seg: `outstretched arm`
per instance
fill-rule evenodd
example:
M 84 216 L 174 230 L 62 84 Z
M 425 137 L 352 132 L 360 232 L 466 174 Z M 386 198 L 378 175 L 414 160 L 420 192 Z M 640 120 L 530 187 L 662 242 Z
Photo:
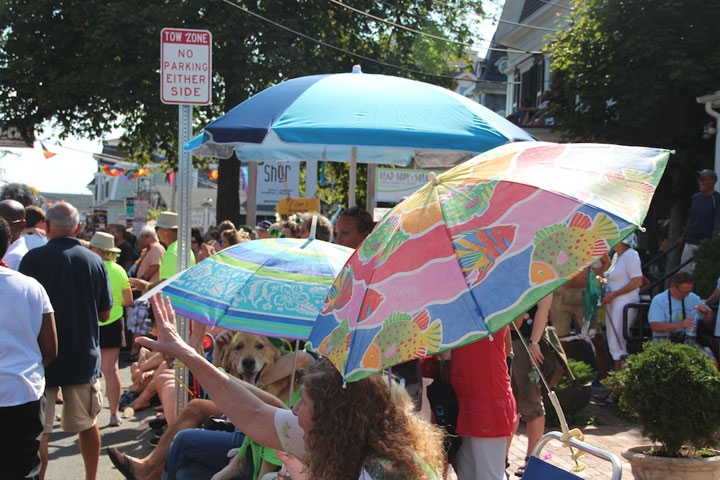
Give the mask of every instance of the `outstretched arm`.
M 169 299 L 163 300 L 160 293 L 152 298 L 152 304 L 158 329 L 158 340 L 141 337 L 136 340 L 139 344 L 182 361 L 192 372 L 216 404 L 239 429 L 259 444 L 276 449 L 283 449 L 274 427 L 274 418 L 277 408 L 269 405 L 238 383 L 231 380 L 185 343 L 177 332 L 175 324 L 175 315 Z

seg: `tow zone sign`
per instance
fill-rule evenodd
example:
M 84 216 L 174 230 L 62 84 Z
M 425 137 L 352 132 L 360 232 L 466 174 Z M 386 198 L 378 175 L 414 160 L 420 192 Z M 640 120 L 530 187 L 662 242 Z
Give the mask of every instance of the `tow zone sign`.
M 211 83 L 212 75 L 211 52 L 212 41 L 211 32 L 204 30 L 194 30 L 170 28 L 164 28 L 161 32 L 161 102 L 168 104 L 203 105 L 211 103 Z

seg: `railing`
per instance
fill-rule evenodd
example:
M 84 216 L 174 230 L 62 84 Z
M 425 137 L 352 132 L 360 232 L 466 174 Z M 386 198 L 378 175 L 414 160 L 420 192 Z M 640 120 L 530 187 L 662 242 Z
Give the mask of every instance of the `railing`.
M 675 244 L 662 252 L 655 257 L 648 261 L 644 263 L 644 268 L 650 269 L 654 265 L 659 263 L 666 258 L 669 253 L 681 246 L 681 244 Z
M 650 302 L 639 302 L 637 303 L 630 303 L 624 306 L 623 311 L 622 333 L 624 338 L 627 343 L 626 349 L 629 354 L 641 352 L 643 343 L 652 338 L 652 331 L 649 326 L 648 317 Z M 637 311 L 633 325 L 629 325 L 628 312 L 632 309 L 638 310 Z
M 651 285 L 647 288 L 646 292 L 652 296 L 665 289 L 665 281 L 692 261 L 691 259 L 677 266 L 669 271 L 662 271 L 657 267 L 663 264 L 670 253 L 682 245 L 675 244 L 648 261 L 643 263 L 643 274 L 651 281 Z

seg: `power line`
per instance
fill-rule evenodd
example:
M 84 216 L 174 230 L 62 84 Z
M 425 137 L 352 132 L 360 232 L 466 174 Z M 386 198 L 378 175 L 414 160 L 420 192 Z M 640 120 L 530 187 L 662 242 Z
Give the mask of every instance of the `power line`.
M 540 30 L 554 32 L 557 30 L 555 29 L 545 27 L 537 26 L 515 22 L 510 21 L 501 19 L 497 20 L 502 23 L 510 24 L 511 25 Z M 540 52 L 529 52 L 532 53 L 542 53 Z M 335 0 L 330 0 L 333 1 Z
M 257 13 L 247 9 L 229 0 L 220 0 L 223 2 L 263 21 L 294 34 L 305 39 L 318 44 L 370 62 L 393 68 L 399 70 L 437 78 L 457 80 L 454 76 L 436 74 L 430 73 L 393 64 L 365 56 L 311 37 L 265 17 Z M 483 80 L 472 80 L 477 84 L 481 83 L 498 84 L 514 84 L 518 82 L 507 82 Z
M 543 3 L 557 7 L 561 9 L 565 9 L 571 11 L 573 10 L 573 8 L 556 3 L 546 0 L 539 0 Z
M 388 24 L 401 29 L 425 36 L 451 43 L 473 48 L 477 48 L 477 45 L 470 44 L 445 38 L 440 36 L 424 32 L 381 18 L 369 13 L 346 4 L 338 0 L 329 0 L 331 2 L 353 11 L 357 13 L 368 17 L 380 22 Z M 505 49 L 494 47 L 487 47 L 488 50 L 510 53 L 533 54 L 542 52 L 514 49 Z
M 550 31 L 554 32 L 556 30 L 549 28 L 516 22 L 500 19 L 498 21 L 500 22 L 528 28 L 535 29 Z M 551 2 L 547 0 L 538 0 L 544 3 L 569 10 L 573 10 L 572 8 L 563 6 L 556 3 Z M 455 7 L 440 0 L 434 0 L 435 2 L 448 7 Z M 477 18 L 483 19 L 481 16 L 474 14 L 469 14 Z M 532 53 L 542 53 L 540 52 L 529 52 Z
M 421 20 L 426 20 L 428 17 L 421 15 L 408 11 L 407 10 L 382 0 L 375 0 L 388 7 L 401 12 L 405 14 L 410 15 Z M 474 36 L 470 38 L 472 38 L 482 42 L 492 43 L 492 40 L 488 40 L 484 38 Z M 477 17 L 479 16 L 469 13 L 472 16 Z

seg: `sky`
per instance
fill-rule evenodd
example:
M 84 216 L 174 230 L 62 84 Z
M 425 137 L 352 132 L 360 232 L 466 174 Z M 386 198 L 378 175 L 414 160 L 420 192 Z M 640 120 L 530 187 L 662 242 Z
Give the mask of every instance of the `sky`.
M 91 194 L 86 185 L 93 180 L 94 174 L 97 170 L 97 162 L 92 158 L 92 153 L 99 153 L 102 148 L 101 141 L 92 141 L 80 138 L 69 138 L 61 141 L 49 134 L 39 136 L 47 149 L 51 152 L 57 154 L 48 159 L 44 157 L 39 141 L 35 142 L 34 148 L 0 148 L 0 185 L 7 183 L 23 183 L 34 187 L 43 192 L 85 194 Z
M 97 163 L 92 157 L 92 153 L 99 153 L 102 149 L 102 141 L 75 137 L 59 140 L 56 132 L 46 127 L 38 137 L 48 150 L 57 154 L 49 159 L 44 158 L 39 142 L 35 142 L 34 148 L 30 149 L 0 148 L 0 187 L 6 183 L 18 182 L 33 186 L 42 192 L 84 194 L 91 194 L 86 185 L 92 181 L 94 174 L 97 170 Z M 491 18 L 484 21 L 478 20 L 475 30 L 478 37 L 490 40 L 495 30 L 494 19 L 498 18 L 501 12 L 503 0 L 485 0 L 482 5 Z M 113 132 L 107 139 L 119 138 L 120 132 Z M 480 58 L 484 57 L 486 50 L 480 49 Z M 489 46 L 489 41 L 478 43 L 485 47 Z

